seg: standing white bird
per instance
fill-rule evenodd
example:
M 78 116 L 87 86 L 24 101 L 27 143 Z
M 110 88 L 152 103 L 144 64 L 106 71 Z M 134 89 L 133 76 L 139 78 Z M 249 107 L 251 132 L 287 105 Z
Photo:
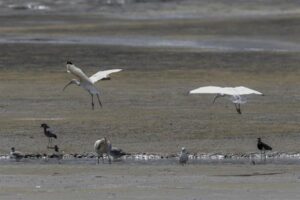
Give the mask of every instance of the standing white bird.
M 101 156 L 102 158 L 103 164 L 104 162 L 104 154 L 106 154 L 108 158 L 110 164 L 111 162 L 110 153 L 112 146 L 110 141 L 105 137 L 101 139 L 96 141 L 94 145 L 94 149 L 97 154 L 97 161 L 99 165 L 99 160 Z
M 66 66 L 67 68 L 67 72 L 70 73 L 71 73 L 76 76 L 80 80 L 74 79 L 73 79 L 62 89 L 65 90 L 69 85 L 74 84 L 80 86 L 87 91 L 88 91 L 92 98 L 92 109 L 94 109 L 94 103 L 93 98 L 96 94 L 100 107 L 102 107 L 102 104 L 99 97 L 100 93 L 94 85 L 97 81 L 102 80 L 108 80 L 110 79 L 109 74 L 122 71 L 122 69 L 114 69 L 110 70 L 100 71 L 89 77 L 79 68 L 75 66 L 72 62 L 68 61 Z
M 217 98 L 226 96 L 230 96 L 230 100 L 233 102 L 238 113 L 241 114 L 241 111 L 240 104 L 243 104 L 247 102 L 245 97 L 242 97 L 242 95 L 247 95 L 252 94 L 263 95 L 262 93 L 249 88 L 243 86 L 235 87 L 227 87 L 209 86 L 204 86 L 206 87 L 201 87 L 190 91 L 189 93 L 192 94 L 217 94 L 214 99 L 213 102 L 214 103 Z
M 188 154 L 185 148 L 186 147 L 182 147 L 181 152 L 179 155 L 179 163 L 183 165 L 187 164 L 188 158 Z

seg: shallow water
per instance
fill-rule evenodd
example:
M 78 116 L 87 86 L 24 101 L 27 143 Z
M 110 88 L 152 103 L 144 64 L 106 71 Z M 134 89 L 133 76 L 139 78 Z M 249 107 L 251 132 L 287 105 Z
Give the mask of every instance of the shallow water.
M 212 154 L 189 155 L 189 159 L 188 164 L 196 165 L 199 164 L 230 165 L 243 164 L 247 165 L 264 164 L 287 165 L 296 165 L 300 164 L 300 153 L 276 153 L 266 154 L 266 159 L 261 159 L 261 155 L 258 153 L 250 153 L 252 154 L 238 155 Z M 91 152 L 90 156 L 76 157 L 72 155 L 64 155 L 63 159 L 59 160 L 56 158 L 51 158 L 48 156 L 44 156 L 41 158 L 25 158 L 18 161 L 9 157 L 9 155 L 4 155 L 0 156 L 0 164 L 55 164 L 59 163 L 62 164 L 77 165 L 79 164 L 92 165 L 96 164 L 97 159 Z M 179 158 L 175 155 L 169 156 L 154 155 L 138 154 L 123 156 L 121 159 L 113 160 L 112 164 L 123 165 L 178 165 Z M 107 158 L 105 158 L 104 163 L 108 164 Z M 100 158 L 100 165 L 102 162 Z

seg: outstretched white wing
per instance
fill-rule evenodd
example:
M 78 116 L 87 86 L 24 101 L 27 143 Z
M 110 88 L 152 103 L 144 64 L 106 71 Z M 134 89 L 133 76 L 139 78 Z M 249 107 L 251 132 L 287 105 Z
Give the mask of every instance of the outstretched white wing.
M 257 91 L 243 86 L 238 86 L 240 87 L 235 87 L 234 89 L 239 95 L 243 95 L 254 94 L 263 95 L 263 93 Z
M 71 73 L 77 77 L 82 81 L 80 82 L 86 81 L 91 83 L 90 79 L 87 76 L 81 69 L 77 67 L 73 64 L 67 64 L 67 72 L 70 73 Z
M 224 88 L 216 86 L 204 86 L 206 87 L 201 87 L 190 91 L 189 93 L 192 94 L 215 94 L 222 93 Z
M 190 94 L 216 94 L 233 95 L 243 95 L 254 94 L 263 95 L 263 94 L 259 92 L 246 87 L 241 86 L 237 87 L 227 87 L 209 86 L 204 86 L 206 87 L 201 87 L 190 91 Z
M 94 83 L 100 80 L 105 78 L 109 78 L 109 75 L 112 73 L 114 73 L 122 71 L 122 69 L 112 69 L 110 70 L 100 71 L 93 75 L 89 78 L 92 83 Z

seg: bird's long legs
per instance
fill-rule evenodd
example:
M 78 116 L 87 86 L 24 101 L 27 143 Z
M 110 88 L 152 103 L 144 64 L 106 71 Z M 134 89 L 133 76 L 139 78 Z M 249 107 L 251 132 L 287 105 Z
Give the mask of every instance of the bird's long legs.
M 235 103 L 235 107 L 237 112 L 240 114 L 243 114 L 241 113 L 240 104 L 239 103 Z
M 96 96 L 97 96 L 100 107 L 102 107 L 102 104 L 100 100 L 99 94 L 96 94 Z
M 91 102 L 92 108 L 94 111 L 94 105 L 93 98 L 93 94 L 91 94 L 92 100 L 92 104 Z
M 51 146 L 52 142 L 52 138 L 48 138 L 48 143 L 47 147 L 48 149 L 51 148 L 52 144 Z

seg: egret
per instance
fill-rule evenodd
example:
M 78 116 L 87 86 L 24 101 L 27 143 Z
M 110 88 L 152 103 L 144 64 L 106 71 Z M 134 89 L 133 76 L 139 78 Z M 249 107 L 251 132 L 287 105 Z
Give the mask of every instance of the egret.
M 21 152 L 19 151 L 15 151 L 15 148 L 13 147 L 11 148 L 10 157 L 12 159 L 16 159 L 14 160 L 19 161 L 23 158 L 24 158 L 25 155 Z
M 264 155 L 264 159 L 266 162 L 266 158 L 265 151 L 270 150 L 271 152 L 272 148 L 272 147 L 266 144 L 261 141 L 261 138 L 257 138 L 257 147 L 261 152 L 261 161 L 262 159 L 262 155 Z
M 87 91 L 88 91 L 91 96 L 92 100 L 92 109 L 94 109 L 94 102 L 93 98 L 96 94 L 100 107 L 102 107 L 102 104 L 100 100 L 100 93 L 94 85 L 97 81 L 102 80 L 110 80 L 109 74 L 114 73 L 122 71 L 122 69 L 114 69 L 102 71 L 100 71 L 89 77 L 79 68 L 75 66 L 72 62 L 68 61 L 66 66 L 67 68 L 67 72 L 72 74 L 76 76 L 79 80 L 75 79 L 73 79 L 62 89 L 65 90 L 69 85 L 73 84 L 77 84 L 75 85 L 80 86 Z
M 50 146 L 52 146 L 52 138 L 53 138 L 57 139 L 57 135 L 48 130 L 48 128 L 50 128 L 47 124 L 43 123 L 42 125 L 41 123 L 41 127 L 44 129 L 44 133 L 47 138 L 48 136 L 48 143 L 47 148 L 54 148 Z
M 96 141 L 94 145 L 94 149 L 97 154 L 97 160 L 99 165 L 99 160 L 101 156 L 102 158 L 103 164 L 104 162 L 104 154 L 106 154 L 108 158 L 109 162 L 109 164 L 111 163 L 110 152 L 112 148 L 111 142 L 105 137 L 101 139 Z
M 179 155 L 179 163 L 183 165 L 185 165 L 187 163 L 188 159 L 188 154 L 185 148 L 186 147 L 182 147 L 181 151 Z
M 257 91 L 243 86 L 235 87 L 227 87 L 209 86 L 204 86 L 206 87 L 201 87 L 190 91 L 189 93 L 192 94 L 217 94 L 212 102 L 215 103 L 216 99 L 220 97 L 222 97 L 229 96 L 231 101 L 234 103 L 236 110 L 240 115 L 241 113 L 240 103 L 241 104 L 243 104 L 247 102 L 245 97 L 242 95 L 248 95 L 252 94 L 263 95 L 262 93 Z

